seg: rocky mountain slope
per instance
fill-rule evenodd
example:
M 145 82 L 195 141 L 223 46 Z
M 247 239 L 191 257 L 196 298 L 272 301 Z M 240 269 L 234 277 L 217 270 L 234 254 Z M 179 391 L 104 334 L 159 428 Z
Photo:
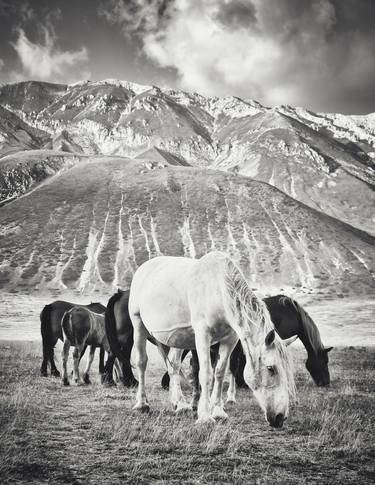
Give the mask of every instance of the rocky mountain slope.
M 9 290 L 60 288 L 89 292 L 109 293 L 117 287 L 128 287 L 136 267 L 151 257 L 163 254 L 198 257 L 213 249 L 228 251 L 238 262 L 254 287 L 264 292 L 289 291 L 312 292 L 324 295 L 340 295 L 367 294 L 374 289 L 374 276 L 371 270 L 375 259 L 375 238 L 302 204 L 275 188 L 250 178 L 213 170 L 176 166 L 149 166 L 140 160 L 111 157 L 94 157 L 54 176 L 28 194 L 3 206 L 0 212 L 2 259 L 0 269 L 1 286 Z
M 269 109 L 254 101 L 232 97 L 222 98 L 207 98 L 193 93 L 140 85 L 119 80 L 106 80 L 98 82 L 83 82 L 72 85 L 56 85 L 38 82 L 26 82 L 0 87 L 0 104 L 18 116 L 33 129 L 48 133 L 49 139 L 28 148 L 20 142 L 21 149 L 45 146 L 60 151 L 98 155 L 138 157 L 146 153 L 151 162 L 159 162 L 160 156 L 169 162 L 200 167 L 209 167 L 241 174 L 269 183 L 301 202 L 375 235 L 374 193 L 375 175 L 375 115 L 351 116 L 315 113 L 303 109 L 286 106 Z
M 375 115 L 353 116 L 319 114 L 287 106 L 267 108 L 254 101 L 235 98 L 206 98 L 197 94 L 134 84 L 125 81 L 107 80 L 66 85 L 26 82 L 0 87 L 0 198 L 3 202 L 0 212 L 0 287 L 9 291 L 52 289 L 110 293 L 117 287 L 127 287 L 138 264 L 159 253 L 197 257 L 212 249 L 226 250 L 238 261 L 254 287 L 264 292 L 293 291 L 333 296 L 368 294 L 374 290 L 375 199 L 374 195 Z

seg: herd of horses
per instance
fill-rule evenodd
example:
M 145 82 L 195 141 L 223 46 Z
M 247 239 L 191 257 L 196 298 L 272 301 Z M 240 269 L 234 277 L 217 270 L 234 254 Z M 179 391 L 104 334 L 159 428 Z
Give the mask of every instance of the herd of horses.
M 135 409 L 146 412 L 149 408 L 145 380 L 148 359 L 146 347 L 147 340 L 157 347 L 168 370 L 162 377 L 162 387 L 169 390 L 170 400 L 176 412 L 192 409 L 197 409 L 198 422 L 210 422 L 227 418 L 223 396 L 223 380 L 229 364 L 229 384 L 226 402 L 236 402 L 236 387 L 249 387 L 264 412 L 266 419 L 272 427 L 281 428 L 288 416 L 290 403 L 296 397 L 292 363 L 287 346 L 299 337 L 307 352 L 306 367 L 317 386 L 329 386 L 328 352 L 333 348 L 325 348 L 321 340 L 318 328 L 306 311 L 293 299 L 279 294 L 260 300 L 250 288 L 240 270 L 226 254 L 214 251 L 198 259 L 162 256 L 151 259 L 140 266 L 135 273 L 129 290 L 117 292 L 110 298 L 106 307 L 99 303 L 77 305 L 64 301 L 56 301 L 45 306 L 41 313 L 41 329 L 43 348 L 42 376 L 47 376 L 48 362 L 53 376 L 60 377 L 54 358 L 54 348 L 59 338 L 63 341 L 62 362 L 62 383 L 69 386 L 67 363 L 70 347 L 74 346 L 73 359 L 73 378 L 77 385 L 90 383 L 89 373 L 96 348 L 100 348 L 99 371 L 102 375 L 102 382 L 108 385 L 114 384 L 114 368 L 125 387 L 137 387 Z M 192 401 L 187 403 L 181 388 L 181 363 L 191 351 L 191 367 Z M 88 345 L 90 350 L 82 378 L 79 371 L 79 363 Z M 130 356 L 134 348 L 134 359 L 138 380 L 134 376 Z M 104 365 L 105 351 L 108 358 Z

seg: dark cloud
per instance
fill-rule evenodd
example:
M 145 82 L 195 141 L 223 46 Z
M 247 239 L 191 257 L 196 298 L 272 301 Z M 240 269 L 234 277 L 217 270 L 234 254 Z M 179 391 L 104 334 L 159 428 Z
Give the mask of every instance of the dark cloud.
M 98 11 L 99 15 L 105 18 L 111 23 L 120 25 L 124 34 L 128 36 L 134 35 L 141 36 L 150 32 L 157 32 L 161 30 L 170 17 L 170 10 L 173 6 L 175 0 L 110 0 L 101 2 Z
M 302 105 L 318 110 L 336 110 L 347 111 L 357 105 L 356 111 L 370 111 L 375 109 L 374 79 L 375 75 L 375 31 L 372 23 L 375 16 L 375 2 L 371 0 L 222 0 L 188 1 L 176 0 L 163 7 L 160 15 L 161 0 L 133 0 L 127 2 L 112 0 L 112 4 L 117 7 L 111 12 L 126 32 L 139 35 L 144 53 L 162 68 L 174 68 L 178 74 L 181 87 L 213 95 L 233 94 L 245 97 L 254 97 L 266 104 L 287 104 Z
M 231 28 L 246 27 L 252 26 L 256 25 L 256 10 L 253 4 L 249 2 L 238 0 L 228 2 L 220 5 L 218 13 L 216 15 L 216 19 L 224 25 Z
M 63 0 L 0 0 L 0 81 L 12 80 L 11 72 L 23 72 L 25 76 L 35 73 L 27 63 L 29 49 L 36 56 L 32 59 L 47 59 L 39 73 L 39 79 L 44 77 L 64 79 L 66 71 L 61 65 L 70 66 L 69 80 L 74 70 L 81 76 L 81 66 L 95 78 L 118 77 L 148 84 L 167 84 L 212 95 L 235 95 L 247 98 L 254 98 L 267 105 L 282 104 L 301 105 L 319 111 L 364 112 L 375 111 L 375 0 Z

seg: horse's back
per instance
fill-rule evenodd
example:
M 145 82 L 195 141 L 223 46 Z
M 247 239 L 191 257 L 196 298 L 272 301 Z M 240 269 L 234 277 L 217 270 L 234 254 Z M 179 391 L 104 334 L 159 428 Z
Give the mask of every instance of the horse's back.
M 129 309 L 130 315 L 142 315 L 142 320 L 148 331 L 164 343 L 171 345 L 172 332 L 177 336 L 173 341 L 180 340 L 180 333 L 189 333 L 192 328 L 192 319 L 196 322 L 199 318 L 199 309 L 206 313 L 211 311 L 212 301 L 216 306 L 212 314 L 219 311 L 220 315 L 215 314 L 215 319 L 225 320 L 220 301 L 220 285 L 218 281 L 228 257 L 224 253 L 212 252 L 198 260 L 184 257 L 159 257 L 148 261 L 138 268 L 135 274 L 131 285 L 129 303 Z M 169 336 L 168 343 L 160 337 L 164 334 Z M 191 341 L 190 333 L 185 339 Z M 190 313 L 193 308 L 194 314 Z
M 146 308 L 151 304 L 154 308 L 157 307 L 165 308 L 165 298 L 168 297 L 168 300 L 180 304 L 186 299 L 186 291 L 188 278 L 192 267 L 196 264 L 196 260 L 182 257 L 176 257 L 162 256 L 150 260 L 139 267 L 134 276 L 131 286 L 129 298 L 129 311 L 132 313 L 138 313 L 141 305 Z
M 62 320 L 62 326 L 65 337 L 69 339 L 70 343 L 75 346 L 77 345 L 81 345 L 86 342 L 88 334 L 90 333 L 91 325 L 89 313 L 89 310 L 80 306 L 74 306 L 66 312 Z

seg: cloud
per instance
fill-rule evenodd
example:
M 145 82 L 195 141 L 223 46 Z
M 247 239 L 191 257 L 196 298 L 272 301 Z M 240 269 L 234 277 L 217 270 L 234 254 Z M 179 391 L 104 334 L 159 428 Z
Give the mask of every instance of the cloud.
M 234 94 L 239 96 L 255 98 L 267 105 L 286 104 L 310 106 L 317 110 L 331 110 L 350 109 L 348 100 L 357 97 L 358 103 L 353 102 L 354 109 L 365 110 L 375 75 L 375 31 L 368 19 L 375 17 L 375 4 L 370 0 L 355 1 L 323 0 L 204 0 L 176 0 L 172 1 L 150 0 L 111 0 L 105 16 L 110 22 L 119 24 L 125 34 L 139 36 L 143 52 L 156 64 L 165 68 L 174 68 L 177 72 L 180 87 L 210 95 Z M 365 101 L 359 104 L 361 96 Z
M 89 77 L 90 73 L 85 69 L 88 59 L 88 54 L 86 48 L 82 46 L 79 50 L 71 51 L 64 51 L 60 49 L 57 43 L 57 38 L 50 22 L 47 22 L 46 26 L 40 26 L 41 38 L 40 42 L 34 42 L 29 39 L 23 29 L 19 28 L 17 31 L 17 39 L 12 45 L 18 56 L 22 66 L 20 71 L 12 73 L 12 77 L 17 80 L 24 79 L 31 79 L 58 82 L 72 82 L 80 79 Z
M 169 18 L 168 12 L 173 3 L 173 0 L 108 0 L 100 4 L 99 11 L 99 15 L 103 17 L 110 23 L 120 25 L 124 34 L 129 35 L 135 34 L 140 36 L 146 33 L 160 31 L 163 27 L 164 21 Z

